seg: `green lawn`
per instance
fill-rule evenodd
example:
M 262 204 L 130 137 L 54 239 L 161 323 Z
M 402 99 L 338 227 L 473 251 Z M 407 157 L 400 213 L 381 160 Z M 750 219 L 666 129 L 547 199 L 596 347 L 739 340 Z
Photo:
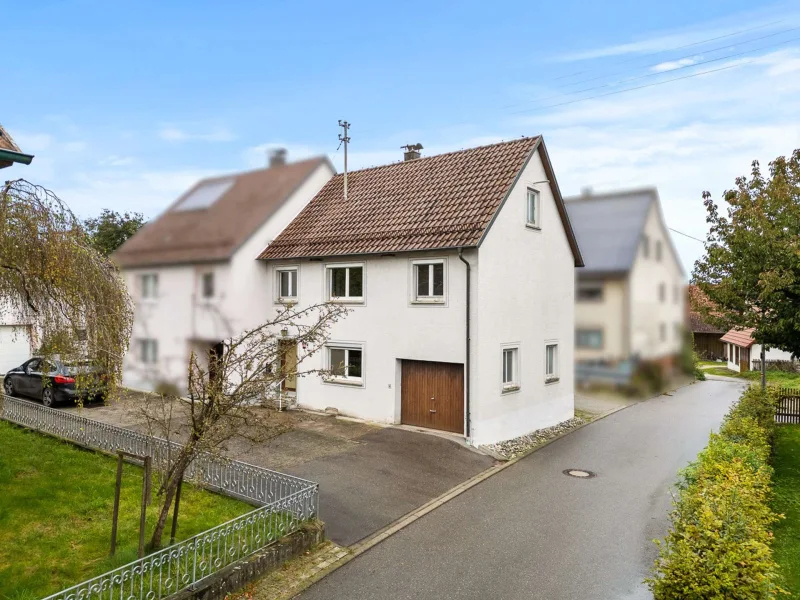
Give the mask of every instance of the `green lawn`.
M 785 587 L 791 592 L 793 597 L 800 595 L 800 425 L 782 425 L 778 427 L 775 444 L 774 469 L 774 511 L 787 517 L 778 522 L 774 528 L 775 540 L 774 546 L 775 558 L 781 567 Z
M 141 494 L 142 470 L 128 463 L 124 467 L 116 557 L 109 558 L 111 522 L 117 461 L 112 457 L 79 448 L 71 444 L 0 421 L 0 597 L 4 600 L 35 600 L 137 559 L 139 509 Z M 177 537 L 184 539 L 253 509 L 250 505 L 186 484 L 183 490 Z M 154 487 L 154 501 L 148 508 L 148 536 L 154 526 L 157 508 Z M 170 541 L 167 528 L 164 542 Z
M 767 373 L 767 383 L 777 385 L 788 388 L 800 388 L 800 373 L 793 373 L 770 370 Z M 728 369 L 723 366 L 719 367 L 704 369 L 704 373 L 714 375 L 733 377 L 755 381 L 760 381 L 761 375 L 759 371 L 747 371 L 743 373 L 739 373 Z

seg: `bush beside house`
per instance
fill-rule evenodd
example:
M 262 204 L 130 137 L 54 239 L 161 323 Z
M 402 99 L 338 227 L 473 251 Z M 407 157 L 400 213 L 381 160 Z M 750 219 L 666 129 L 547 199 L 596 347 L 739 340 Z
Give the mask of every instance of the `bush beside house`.
M 772 469 L 769 463 L 775 429 L 774 413 L 777 396 L 774 390 L 763 391 L 754 387 L 747 390 L 729 412 L 717 434 L 711 434 L 709 444 L 698 456 L 697 460 L 683 471 L 679 483 L 679 495 L 671 516 L 672 526 L 664 541 L 659 541 L 660 553 L 654 567 L 654 575 L 647 582 L 656 600 L 681 598 L 686 599 L 757 599 L 777 597 L 781 592 L 778 576 L 778 567 L 773 557 L 771 527 L 779 517 L 770 509 Z

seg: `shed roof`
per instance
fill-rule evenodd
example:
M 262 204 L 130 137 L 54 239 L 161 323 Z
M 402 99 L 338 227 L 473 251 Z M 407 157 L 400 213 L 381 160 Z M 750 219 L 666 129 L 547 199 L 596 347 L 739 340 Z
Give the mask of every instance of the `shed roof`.
M 746 329 L 731 329 L 721 337 L 721 341 L 730 343 L 744 348 L 748 348 L 753 345 L 756 341 L 751 337 L 755 330 L 754 328 L 750 328 Z
M 113 254 L 113 259 L 124 268 L 227 260 L 288 198 L 317 168 L 329 161 L 324 156 L 253 171 L 202 180 L 185 193 L 160 216 L 146 225 Z M 190 201 L 183 207 L 178 206 L 185 200 Z
M 259 256 L 263 259 L 306 258 L 478 246 L 515 182 L 535 151 L 539 150 L 577 266 L 583 263 L 542 139 L 538 137 L 526 138 L 354 171 L 348 174 L 348 196 L 344 200 L 343 173 L 334 176 L 292 222 Z

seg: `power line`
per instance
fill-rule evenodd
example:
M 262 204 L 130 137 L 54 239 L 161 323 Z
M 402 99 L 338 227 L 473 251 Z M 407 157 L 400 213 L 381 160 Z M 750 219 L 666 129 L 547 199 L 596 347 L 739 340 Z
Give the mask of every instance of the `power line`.
M 728 34 L 723 35 L 676 47 L 666 49 L 630 58 L 622 61 L 618 61 L 615 65 L 625 64 L 637 60 L 661 54 L 699 45 L 726 38 L 735 36 L 752 31 L 760 29 L 784 22 L 784 19 L 782 19 L 758 26 L 741 30 Z M 590 70 L 586 70 L 566 75 L 549 80 L 554 81 L 590 72 Z
M 706 243 L 705 241 L 680 231 L 671 227 L 667 228 L 674 232 L 686 237 L 704 244 Z
M 773 44 L 751 49 L 737 53 L 730 54 L 717 58 L 678 67 L 662 72 L 654 72 L 609 83 L 546 97 L 520 104 L 526 104 L 532 102 L 543 101 L 549 99 L 569 96 L 626 83 L 643 79 L 660 76 L 664 74 L 712 63 L 780 46 L 790 42 L 799 40 L 800 37 L 796 37 Z M 800 29 L 799 27 L 794 29 Z

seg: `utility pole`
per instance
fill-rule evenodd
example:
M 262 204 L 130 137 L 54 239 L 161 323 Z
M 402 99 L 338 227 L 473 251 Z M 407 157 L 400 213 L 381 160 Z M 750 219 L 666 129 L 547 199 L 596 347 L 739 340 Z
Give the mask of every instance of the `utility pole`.
M 339 120 L 338 124 L 343 130 L 343 134 L 339 134 L 338 138 L 340 142 L 340 146 L 344 144 L 344 165 L 343 192 L 344 200 L 347 201 L 348 183 L 347 156 L 349 139 L 348 132 L 350 125 L 347 121 Z

